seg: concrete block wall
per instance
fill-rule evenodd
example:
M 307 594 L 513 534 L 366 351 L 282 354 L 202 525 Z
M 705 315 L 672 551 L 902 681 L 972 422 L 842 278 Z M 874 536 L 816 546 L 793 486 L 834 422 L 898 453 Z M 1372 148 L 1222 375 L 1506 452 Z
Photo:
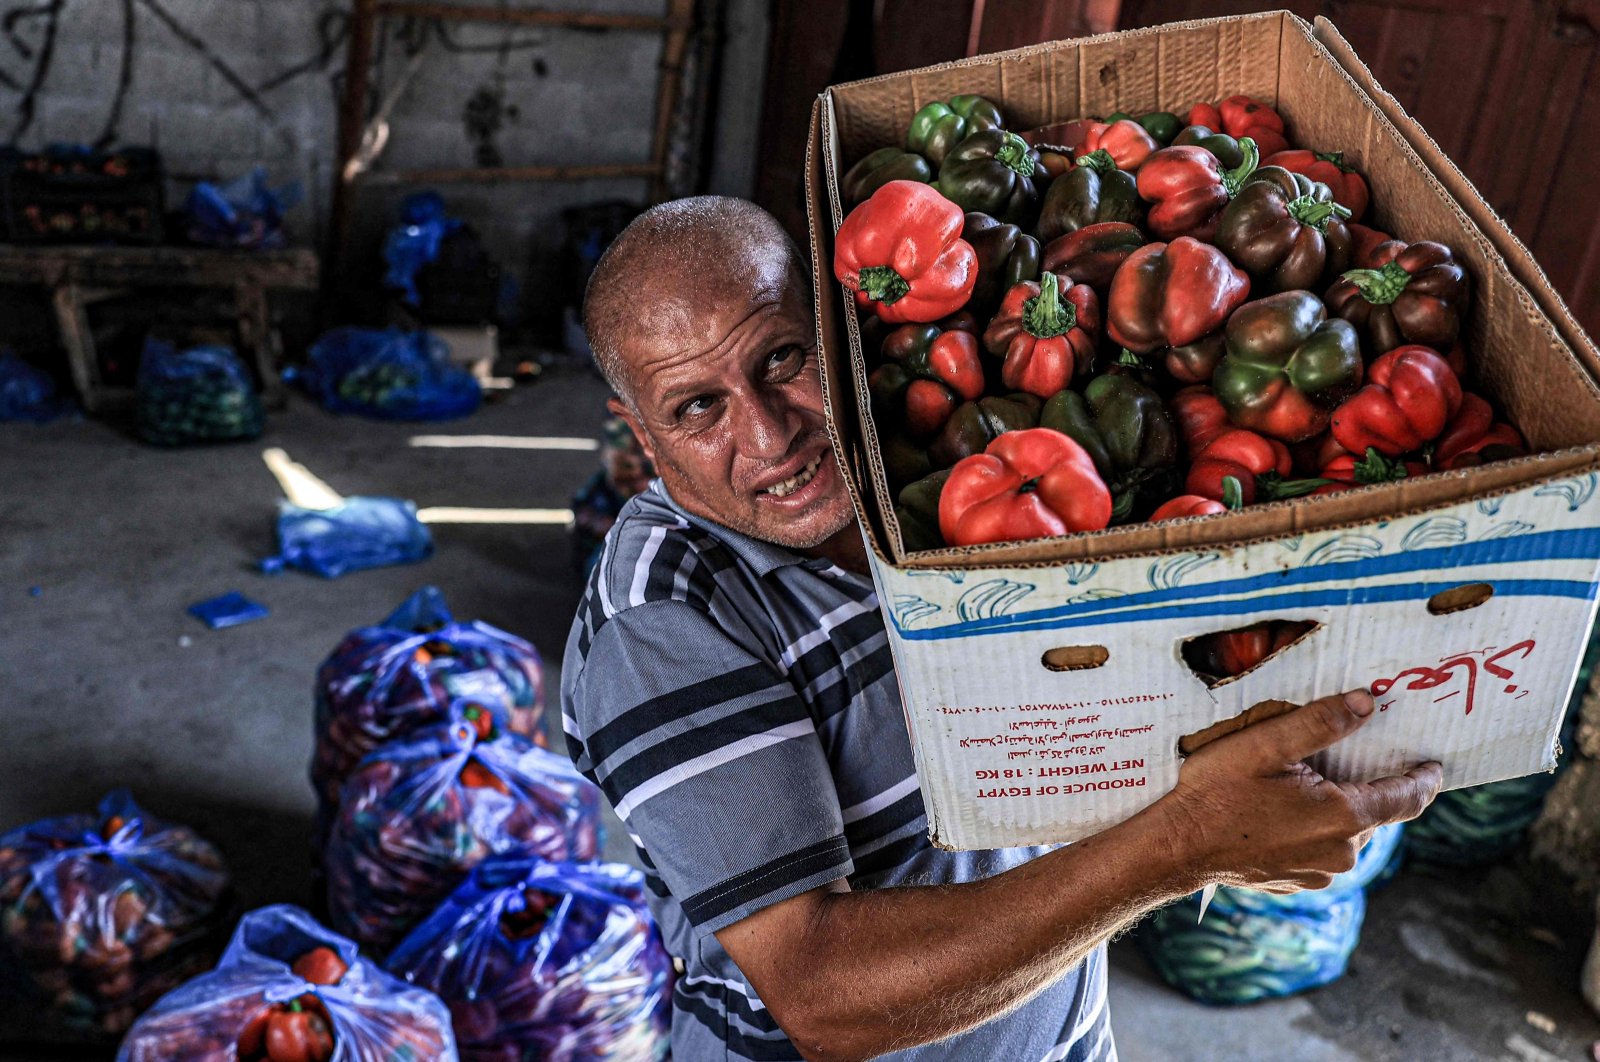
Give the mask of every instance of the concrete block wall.
M 31 150 L 53 141 L 155 144 L 173 176 L 168 199 L 177 206 L 195 179 L 231 178 L 264 163 L 274 183 L 300 181 L 307 195 L 290 220 L 291 238 L 309 243 L 325 231 L 350 0 L 57 0 L 0 0 L 0 140 Z M 507 165 L 637 162 L 649 159 L 662 39 L 644 31 L 593 32 L 481 24 L 423 25 L 388 19 L 382 25 L 372 91 L 380 102 L 403 77 L 410 52 L 421 49 L 420 65 L 391 110 L 389 143 L 378 169 L 474 167 L 487 154 Z M 560 243 L 560 209 L 613 196 L 642 202 L 649 190 L 645 180 L 447 186 L 442 189 L 455 212 L 476 226 L 498 259 L 521 280 L 531 316 L 539 317 L 541 291 L 558 278 L 550 259 Z M 759 88 L 766 21 L 762 0 L 733 0 L 727 5 L 729 54 L 738 54 L 726 72 L 753 79 L 729 101 L 740 122 L 754 129 Z M 355 229 L 358 250 L 370 264 L 398 200 L 411 189 L 368 185 L 360 197 Z M 718 130 L 715 191 L 748 193 L 752 136 Z M 659 15 L 665 0 L 605 0 L 604 9 Z

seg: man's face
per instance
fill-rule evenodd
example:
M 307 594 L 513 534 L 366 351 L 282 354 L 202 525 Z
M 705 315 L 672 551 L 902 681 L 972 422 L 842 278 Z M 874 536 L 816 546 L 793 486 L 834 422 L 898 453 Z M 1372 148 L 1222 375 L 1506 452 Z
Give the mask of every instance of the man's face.
M 651 325 L 630 338 L 623 351 L 633 396 L 633 410 L 616 403 L 613 409 L 630 421 L 671 495 L 685 509 L 757 539 L 800 550 L 812 548 L 849 525 L 852 511 L 826 435 L 812 310 L 801 285 L 785 264 L 755 263 L 744 280 L 731 284 L 701 284 L 699 294 L 671 297 L 650 307 Z

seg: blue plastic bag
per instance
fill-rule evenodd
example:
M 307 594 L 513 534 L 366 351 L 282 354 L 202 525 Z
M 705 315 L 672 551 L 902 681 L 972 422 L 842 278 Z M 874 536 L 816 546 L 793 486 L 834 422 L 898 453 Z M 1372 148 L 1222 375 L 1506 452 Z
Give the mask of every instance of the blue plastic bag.
M 542 662 L 537 650 L 527 641 L 479 621 L 456 621 L 439 590 L 428 585 L 415 593 L 381 623 L 352 630 L 319 667 L 315 687 L 315 745 L 310 774 L 319 799 L 319 825 L 331 815 L 348 775 L 361 759 L 386 742 L 448 719 L 451 702 L 462 700 L 487 708 L 499 726 L 545 744 L 541 723 L 546 698 Z M 319 848 L 324 829 L 318 828 Z
M 430 532 L 417 518 L 414 503 L 393 498 L 357 496 L 330 510 L 305 509 L 287 502 L 280 502 L 277 529 L 280 553 L 261 562 L 262 569 L 272 574 L 287 565 L 331 579 L 363 569 L 423 561 L 432 555 L 433 545 Z
M 1389 824 L 1376 830 L 1351 870 L 1337 876 L 1327 888 L 1280 895 L 1249 889 L 1220 886 L 1201 920 L 1199 894 L 1157 910 L 1141 923 L 1137 935 L 1141 949 L 1165 981 L 1198 1001 L 1214 1004 L 1236 1004 L 1298 993 L 1330 982 L 1342 976 L 1357 944 L 1366 906 L 1366 887 L 1388 871 L 1402 839 L 1403 824 Z
M 166 996 L 135 1025 L 121 1046 L 116 1062 L 262 1062 L 264 1054 L 240 1049 L 242 1035 L 286 1009 L 299 1007 L 330 1028 L 334 1046 L 329 1062 L 457 1062 L 458 1055 L 446 1007 L 436 995 L 395 978 L 359 954 L 354 943 L 329 931 L 296 906 L 276 905 L 259 909 L 243 917 L 217 969 L 194 979 Z M 296 960 L 317 948 L 331 949 L 346 969 L 334 984 L 314 983 L 292 971 Z
M 303 188 L 297 181 L 274 190 L 268 186 L 266 168 L 258 166 L 249 173 L 223 184 L 200 182 L 191 190 L 185 205 L 187 235 L 192 242 L 208 246 L 253 249 L 276 249 L 286 244 L 282 226 L 286 212 L 303 198 Z
M 328 331 L 309 349 L 306 367 L 286 371 L 285 378 L 296 380 L 331 413 L 351 412 L 384 419 L 411 420 L 437 420 L 464 416 L 476 411 L 482 400 L 482 389 L 470 372 L 449 362 L 447 345 L 430 333 L 348 328 Z
M 400 224 L 389 232 L 382 252 L 387 266 L 383 286 L 401 291 L 403 301 L 412 306 L 420 306 L 421 298 L 416 282 L 422 268 L 437 259 L 442 242 L 447 235 L 462 225 L 461 220 L 446 216 L 444 200 L 436 191 L 427 190 L 411 194 L 402 203 Z
M 553 862 L 594 860 L 602 851 L 599 790 L 575 771 L 568 759 L 539 748 L 522 735 L 501 731 L 490 713 L 471 713 L 472 702 L 453 703 L 449 719 L 382 746 L 359 763 L 342 790 L 324 853 L 331 925 L 378 952 L 386 951 L 421 921 L 480 863 L 492 855 L 511 853 L 533 855 Z
M 261 404 L 247 370 L 232 350 L 221 346 L 198 346 L 180 352 L 173 344 L 150 336 L 145 340 L 136 381 L 138 430 L 143 440 L 160 446 L 254 438 L 261 434 L 264 418 Z
M 389 971 L 439 994 L 449 1005 L 460 1050 L 469 1058 L 538 1059 L 547 1062 L 659 1062 L 669 1052 L 673 967 L 644 899 L 644 878 L 639 870 L 615 864 L 553 864 L 526 858 L 497 858 L 481 864 L 439 908 L 401 943 L 386 964 Z
M 62 412 L 64 404 L 57 399 L 56 383 L 48 374 L 25 361 L 9 350 L 0 350 L 0 422 L 22 420 L 42 422 L 50 420 Z
M 231 880 L 218 849 L 186 827 L 163 822 L 139 807 L 125 789 L 107 794 L 94 814 L 71 814 L 43 820 L 0 835 L 0 952 L 13 975 L 0 980 L 30 990 L 39 1013 L 65 1030 L 113 1035 L 123 1032 L 138 1013 L 165 992 L 212 963 L 229 910 Z

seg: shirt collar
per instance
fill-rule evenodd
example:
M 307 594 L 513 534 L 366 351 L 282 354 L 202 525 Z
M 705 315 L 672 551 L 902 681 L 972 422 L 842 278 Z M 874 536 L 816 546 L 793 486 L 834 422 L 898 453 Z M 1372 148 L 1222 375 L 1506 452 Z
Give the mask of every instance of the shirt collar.
M 764 577 L 779 568 L 796 565 L 824 567 L 830 563 L 825 559 L 806 557 L 776 544 L 755 539 L 725 526 L 687 511 L 673 499 L 662 480 L 658 477 L 650 483 L 650 489 L 659 495 L 670 509 L 692 525 L 712 535 L 760 576 Z

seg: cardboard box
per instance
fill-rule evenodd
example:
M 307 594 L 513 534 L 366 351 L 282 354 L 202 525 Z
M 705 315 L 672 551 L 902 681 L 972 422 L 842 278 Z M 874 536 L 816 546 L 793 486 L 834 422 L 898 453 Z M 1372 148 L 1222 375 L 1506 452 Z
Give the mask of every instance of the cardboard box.
M 1439 758 L 1451 788 L 1552 768 L 1559 726 L 1594 613 L 1600 572 L 1600 356 L 1521 245 L 1429 138 L 1378 86 L 1330 24 L 1276 11 L 1061 42 L 833 87 L 816 102 L 806 167 L 811 244 L 829 426 L 868 546 L 902 689 L 934 842 L 955 849 L 1076 840 L 1123 819 L 1168 791 L 1178 778 L 1179 739 L 1269 701 L 1295 702 L 1363 685 L 1379 693 L 1380 715 L 1316 764 L 1335 778 L 1371 778 Z M 855 312 L 831 273 L 833 235 L 842 219 L 838 177 L 867 151 L 894 142 L 922 104 L 965 91 L 992 97 L 1020 129 L 1111 111 L 1176 110 L 1243 91 L 1276 105 L 1300 145 L 1340 149 L 1373 183 L 1374 225 L 1407 239 L 1437 239 L 1457 249 L 1476 282 L 1467 338 L 1479 389 L 1498 400 L 1540 453 L 1517 461 L 1187 521 L 1137 525 L 1034 542 L 909 553 L 902 546 L 877 445 Z M 1211 688 L 1181 660 L 1186 639 L 1264 619 L 1311 620 L 1314 630 L 1252 671 Z

